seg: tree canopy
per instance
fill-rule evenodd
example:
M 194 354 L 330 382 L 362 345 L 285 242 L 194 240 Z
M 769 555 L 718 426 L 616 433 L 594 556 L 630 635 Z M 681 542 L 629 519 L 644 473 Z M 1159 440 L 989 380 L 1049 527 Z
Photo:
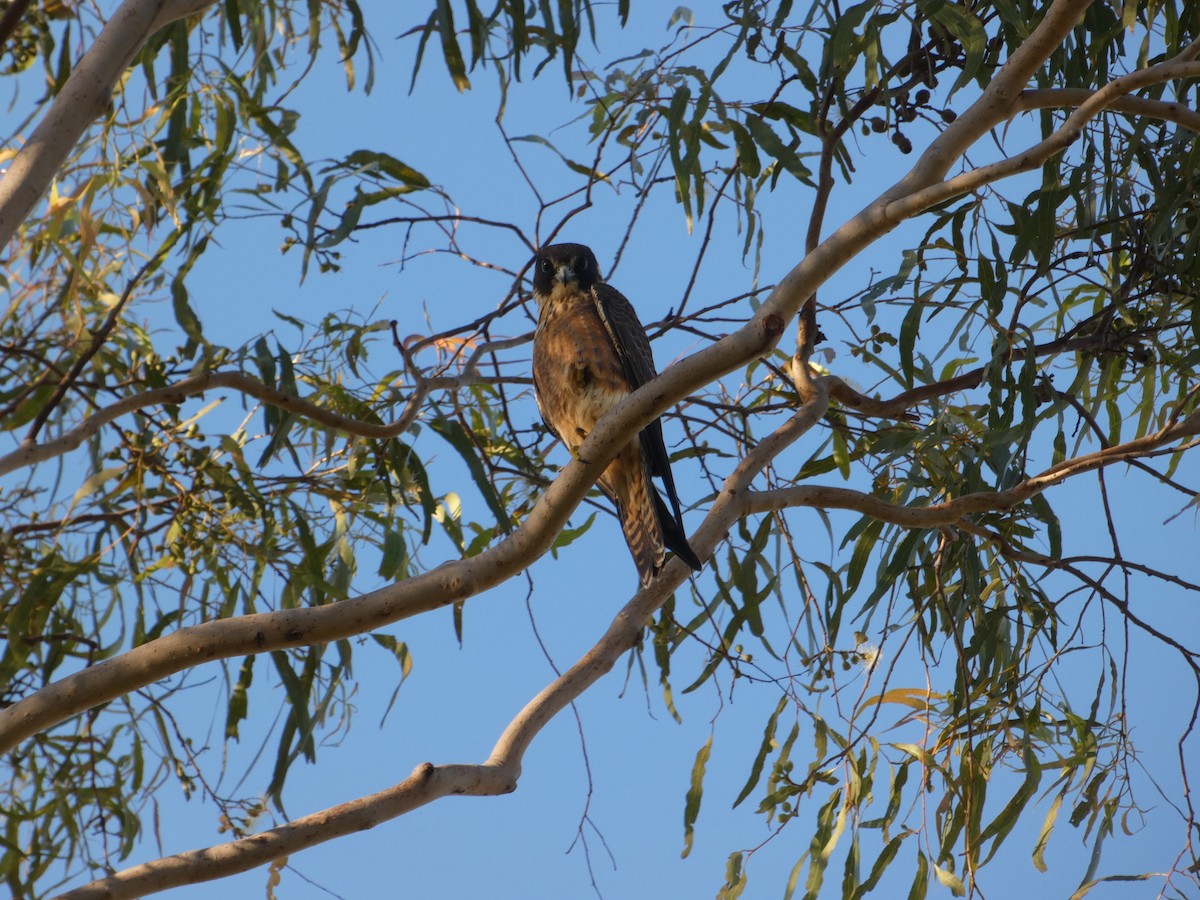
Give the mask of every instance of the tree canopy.
M 683 855 L 730 805 L 759 822 L 716 858 L 691 858 L 720 898 L 774 890 L 786 896 L 986 894 L 1023 865 L 1056 896 L 1132 879 L 1172 897 L 1198 889 L 1200 827 L 1191 789 L 1200 712 L 1196 537 L 1200 493 L 1199 10 L 1190 0 L 808 4 L 743 0 L 674 11 L 639 2 L 261 0 L 9 1 L 0 20 L 13 126 L 0 151 L 0 272 L 8 297 L 0 324 L 0 739 L 5 769 L 0 872 L 14 896 L 133 897 L 263 866 L 269 892 L 287 859 L 449 796 L 518 793 L 538 734 L 574 709 L 587 760 L 614 756 L 629 766 L 674 720 L 704 722 L 695 756 L 675 761 L 682 791 L 646 799 L 681 815 Z M 532 254 L 554 240 L 586 241 L 647 324 L 662 375 L 620 404 L 569 458 L 539 422 L 529 379 Z M 661 414 L 701 574 L 676 559 L 642 591 L 594 481 L 632 434 Z M 405 633 L 427 618 L 464 647 L 534 638 L 548 656 L 508 653 L 504 672 L 442 702 L 454 717 L 503 721 L 488 759 L 439 759 L 403 698 L 424 663 Z M 336 782 L 336 749 L 376 727 L 358 709 L 381 710 L 404 749 L 378 765 L 376 792 L 319 804 L 297 783 L 308 769 Z M 580 699 L 615 667 L 651 710 L 637 736 L 601 739 Z M 163 791 L 180 790 L 220 818 L 203 846 L 158 810 Z M 547 606 L 584 609 L 571 641 L 542 640 Z M 505 605 L 503 630 L 473 628 L 489 592 Z M 767 848 L 788 858 L 782 879 L 755 874 Z M 1141 830 L 1155 839 L 1132 856 L 1111 849 Z M 514 717 L 499 683 L 510 675 L 524 706 Z M 583 803 L 579 837 L 600 831 Z

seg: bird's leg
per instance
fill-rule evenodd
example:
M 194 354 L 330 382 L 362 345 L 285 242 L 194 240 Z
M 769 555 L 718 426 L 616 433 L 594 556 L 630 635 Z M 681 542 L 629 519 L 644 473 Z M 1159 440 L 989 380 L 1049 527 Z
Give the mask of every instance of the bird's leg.
M 576 427 L 575 432 L 580 442 L 568 446 L 568 450 L 573 459 L 586 463 L 587 461 L 582 459 L 579 454 L 579 449 L 588 436 L 588 432 L 581 427 Z

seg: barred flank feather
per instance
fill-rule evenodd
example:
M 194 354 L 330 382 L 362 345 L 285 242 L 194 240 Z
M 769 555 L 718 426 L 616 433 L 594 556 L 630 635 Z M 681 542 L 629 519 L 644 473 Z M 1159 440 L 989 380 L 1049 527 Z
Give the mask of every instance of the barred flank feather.
M 636 440 L 625 447 L 609 466 L 599 480 L 598 485 L 615 503 L 623 533 L 639 574 L 641 585 L 645 586 L 662 567 L 665 555 L 663 536 L 653 500 L 656 494 L 641 457 L 641 448 Z

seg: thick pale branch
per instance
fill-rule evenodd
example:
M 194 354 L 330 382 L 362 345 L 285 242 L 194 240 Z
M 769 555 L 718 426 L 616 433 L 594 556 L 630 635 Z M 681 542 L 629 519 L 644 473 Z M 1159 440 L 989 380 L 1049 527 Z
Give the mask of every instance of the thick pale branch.
M 1179 102 L 1155 100 L 1148 98 L 1123 96 L 1106 105 L 1106 109 L 1113 110 L 1127 115 L 1158 119 L 1171 122 L 1194 131 L 1200 132 L 1200 113 Z M 1082 88 L 1034 89 L 1023 91 L 1013 107 L 1014 112 L 1027 112 L 1035 110 L 1080 107 L 1093 96 L 1094 91 Z
M 135 55 L 153 33 L 172 22 L 200 12 L 214 4 L 216 0 L 126 0 L 108 20 L 22 148 L 9 164 L 7 171 L 0 183 L 0 248 L 6 247 L 19 227 L 48 188 L 84 132 L 107 108 L 116 87 Z
M 939 183 L 899 198 L 888 205 L 887 216 L 899 219 L 911 217 L 931 207 L 1008 177 L 1038 168 L 1052 157 L 1062 152 L 1080 137 L 1086 124 L 1131 91 L 1176 79 L 1200 77 L 1200 62 L 1170 61 L 1122 76 L 1095 91 L 1071 113 L 1060 127 L 1043 141 L 1021 153 L 995 163 L 969 170 Z
M 515 775 L 493 766 L 463 765 L 434 766 L 427 763 L 418 766 L 407 779 L 384 791 L 332 807 L 257 834 L 204 849 L 185 852 L 126 869 L 60 895 L 59 900 L 115 900 L 138 897 L 176 887 L 218 879 L 264 865 L 304 849 L 350 834 L 368 829 L 447 795 L 489 796 L 508 793 L 516 789 Z

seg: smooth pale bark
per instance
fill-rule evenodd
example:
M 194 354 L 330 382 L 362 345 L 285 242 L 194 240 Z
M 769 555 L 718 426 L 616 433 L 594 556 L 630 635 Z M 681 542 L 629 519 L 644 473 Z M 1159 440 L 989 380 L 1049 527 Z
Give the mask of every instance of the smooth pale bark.
M 95 41 L 76 65 L 65 84 L 22 148 L 9 164 L 0 184 L 0 248 L 6 247 L 45 192 L 84 133 L 106 110 L 116 87 L 135 56 L 151 35 L 166 25 L 200 12 L 215 4 L 215 0 L 126 0 L 105 24 Z

